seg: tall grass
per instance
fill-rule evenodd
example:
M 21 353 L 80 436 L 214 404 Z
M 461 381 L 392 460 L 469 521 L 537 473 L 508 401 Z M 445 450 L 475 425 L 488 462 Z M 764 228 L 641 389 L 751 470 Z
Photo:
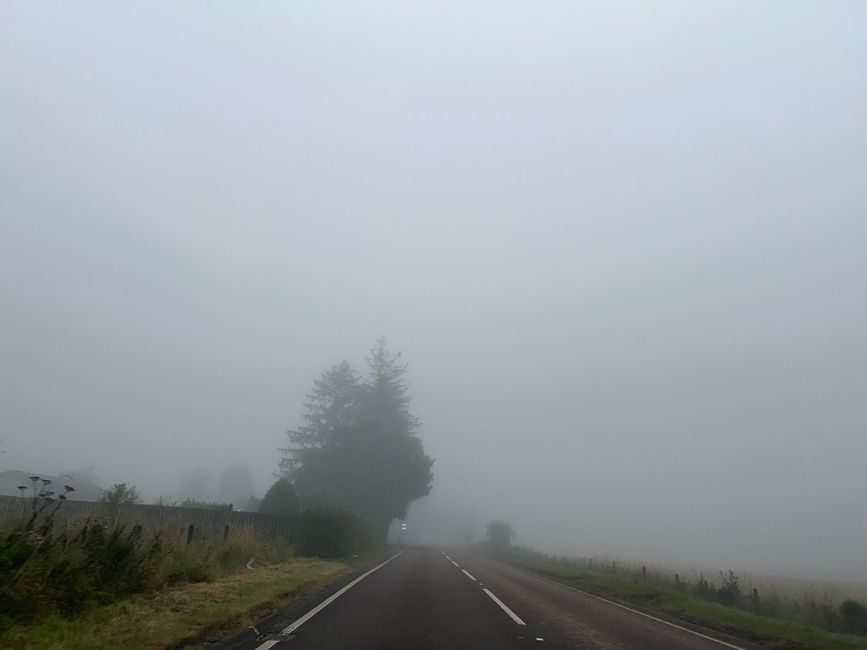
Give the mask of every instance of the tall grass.
M 291 546 L 262 542 L 249 530 L 235 529 L 224 539 L 222 535 L 197 537 L 188 545 L 184 531 L 153 531 L 94 518 L 66 526 L 57 526 L 53 516 L 57 506 L 36 509 L 26 521 L 0 529 L 0 633 L 14 623 L 27 623 L 47 614 L 72 615 L 91 607 L 107 604 L 127 595 L 151 591 L 178 583 L 208 581 L 236 570 L 255 557 L 259 562 L 281 561 L 292 555 Z
M 830 632 L 862 636 L 867 635 L 867 606 L 858 600 L 847 598 L 841 602 L 829 593 L 810 588 L 798 597 L 770 592 L 761 593 L 750 588 L 743 589 L 740 577 L 732 571 L 720 572 L 715 576 L 705 576 L 702 572 L 690 578 L 670 570 L 611 559 L 607 557 L 580 557 L 548 554 L 528 547 L 514 546 L 504 549 L 493 549 L 493 553 L 502 559 L 524 564 L 553 575 L 574 577 L 605 578 L 604 584 L 614 586 L 618 583 L 641 584 L 664 591 L 688 594 L 706 601 L 764 616 L 816 626 Z

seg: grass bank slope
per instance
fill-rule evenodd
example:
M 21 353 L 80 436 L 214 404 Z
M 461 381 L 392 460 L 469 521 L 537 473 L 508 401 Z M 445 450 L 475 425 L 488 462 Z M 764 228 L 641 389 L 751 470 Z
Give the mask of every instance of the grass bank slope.
M 775 650 L 867 650 L 867 637 L 829 632 L 816 625 L 752 612 L 736 607 L 709 601 L 693 592 L 694 587 L 684 584 L 676 585 L 666 580 L 659 580 L 624 571 L 620 573 L 593 570 L 564 558 L 552 558 L 524 549 L 495 550 L 487 547 L 475 547 L 474 550 L 504 562 L 527 569 L 577 588 L 605 597 L 634 604 L 640 609 L 660 612 L 681 620 L 719 631 Z
M 36 624 L 11 627 L 0 639 L 0 647 L 15 650 L 58 648 L 74 650 L 95 650 L 108 647 L 159 649 L 193 644 L 221 631 L 242 628 L 277 609 L 317 585 L 335 579 L 352 568 L 347 564 L 307 558 L 298 558 L 290 561 L 243 571 L 222 577 L 210 582 L 186 584 L 124 599 L 116 603 L 94 609 L 75 617 L 50 616 Z

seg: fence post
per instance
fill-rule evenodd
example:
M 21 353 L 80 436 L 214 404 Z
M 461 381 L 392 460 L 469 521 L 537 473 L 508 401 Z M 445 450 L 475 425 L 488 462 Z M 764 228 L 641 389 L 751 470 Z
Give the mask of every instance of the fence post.
M 187 532 L 186 542 L 188 546 L 192 541 L 194 533 L 194 524 L 189 524 Z
M 228 523 L 224 527 L 223 536 L 224 542 L 228 539 L 230 527 Z
M 641 574 L 642 572 L 642 580 L 645 581 L 646 581 L 646 566 L 644 565 L 642 565 Z
M 753 588 L 752 593 L 752 600 L 753 608 L 755 612 L 758 612 L 759 602 L 759 597 L 758 595 L 757 588 Z
M 680 581 L 678 573 L 676 573 L 674 574 L 675 582 L 675 586 L 678 587 L 679 587 L 680 583 Z
M 616 561 L 612 561 L 612 572 L 616 574 Z

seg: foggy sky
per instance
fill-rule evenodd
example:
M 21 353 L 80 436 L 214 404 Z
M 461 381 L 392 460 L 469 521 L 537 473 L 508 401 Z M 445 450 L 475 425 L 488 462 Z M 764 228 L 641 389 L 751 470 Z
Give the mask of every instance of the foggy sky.
M 151 500 L 176 493 L 187 474 L 214 476 L 239 462 L 253 468 L 259 497 L 273 480 L 286 430 L 299 424 L 304 394 L 321 371 L 344 357 L 359 365 L 380 334 L 406 359 L 426 451 L 435 458 L 433 494 L 409 515 L 416 541 L 453 542 L 466 521 L 512 520 L 521 542 L 552 550 L 867 581 L 867 124 L 867 5 L 860 2 L 668 2 L 662 3 L 188 3 L 5 3 L 0 24 L 0 439 L 0 470 L 11 467 L 46 473 L 91 467 L 104 485 L 130 480 Z

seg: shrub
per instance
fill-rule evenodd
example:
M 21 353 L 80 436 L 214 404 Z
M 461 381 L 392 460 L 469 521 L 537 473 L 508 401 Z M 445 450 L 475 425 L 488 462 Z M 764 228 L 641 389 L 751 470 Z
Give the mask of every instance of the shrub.
M 719 602 L 724 605 L 731 606 L 737 605 L 741 597 L 739 585 L 739 577 L 733 573 L 730 569 L 727 574 L 720 571 L 720 581 L 721 585 L 716 591 L 716 595 Z
M 115 484 L 102 494 L 99 501 L 104 507 L 107 513 L 111 517 L 116 517 L 121 506 L 135 504 L 140 502 L 139 495 L 137 489 L 134 485 L 128 485 L 126 482 Z
M 293 515 L 297 514 L 298 510 L 297 496 L 294 487 L 285 478 L 281 478 L 273 484 L 264 497 L 259 505 L 259 513 L 286 515 Z
M 861 602 L 851 599 L 847 599 L 841 604 L 839 609 L 845 633 L 864 636 L 867 635 L 867 607 Z
M 226 540 L 220 535 L 187 545 L 185 536 L 145 531 L 140 526 L 110 525 L 96 518 L 55 531 L 53 517 L 57 503 L 47 509 L 41 508 L 24 523 L 0 531 L 0 634 L 13 623 L 25 623 L 49 614 L 71 615 L 93 606 L 109 603 L 128 595 L 151 591 L 170 584 L 210 580 L 242 566 L 253 556 L 268 562 L 283 560 L 289 554 L 286 548 L 281 549 L 258 540 L 252 532 L 241 529 L 232 531 Z
M 299 516 L 296 537 L 296 550 L 299 554 L 329 558 L 340 557 L 367 548 L 370 541 L 369 532 L 365 523 L 346 509 L 325 507 L 315 507 L 304 510 Z
M 707 581 L 701 573 L 699 579 L 693 587 L 692 590 L 697 596 L 711 601 L 715 593 L 715 590 Z

